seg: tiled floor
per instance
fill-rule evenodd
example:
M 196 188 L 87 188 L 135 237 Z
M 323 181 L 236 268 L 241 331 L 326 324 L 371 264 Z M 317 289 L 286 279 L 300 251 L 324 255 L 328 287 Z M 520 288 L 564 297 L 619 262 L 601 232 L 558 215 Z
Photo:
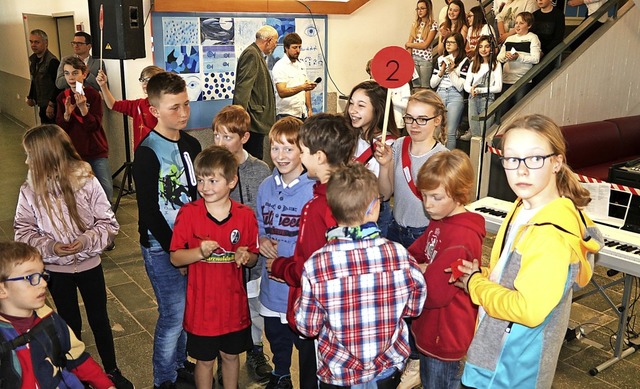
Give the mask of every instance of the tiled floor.
M 157 314 L 155 298 L 146 274 L 137 241 L 137 208 L 134 196 L 124 196 L 117 213 L 117 218 L 121 226 L 114 250 L 103 255 L 103 263 L 108 291 L 108 306 L 114 334 L 119 365 L 124 374 L 132 380 L 138 389 L 153 388 L 151 367 L 152 339 Z M 581 324 L 587 334 L 585 338 L 567 343 L 562 349 L 553 388 L 640 388 L 640 353 L 633 354 L 594 377 L 588 374 L 589 369 L 607 360 L 612 354 L 610 343 L 612 333 L 617 327 L 617 321 L 612 309 L 600 296 L 594 295 L 573 304 L 570 327 Z M 7 240 L 13 237 L 12 223 L 19 188 L 26 175 L 21 139 L 23 127 L 0 115 L 0 133 L 3 139 L 0 145 L 0 164 L 5 170 L 0 182 L 4 190 L 0 192 L 0 239 Z M 239 388 L 257 388 L 261 386 L 251 382 L 246 372 L 242 367 Z M 607 292 L 616 304 L 620 304 L 622 287 L 618 284 Z M 90 330 L 84 330 L 83 338 L 93 356 L 97 356 Z M 606 276 L 606 269 L 597 268 L 596 280 L 601 281 L 611 280 Z M 640 331 L 640 325 L 634 316 L 631 320 L 636 332 Z M 486 255 L 493 241 L 489 237 L 485 243 Z M 293 369 L 294 382 L 297 382 L 297 371 Z

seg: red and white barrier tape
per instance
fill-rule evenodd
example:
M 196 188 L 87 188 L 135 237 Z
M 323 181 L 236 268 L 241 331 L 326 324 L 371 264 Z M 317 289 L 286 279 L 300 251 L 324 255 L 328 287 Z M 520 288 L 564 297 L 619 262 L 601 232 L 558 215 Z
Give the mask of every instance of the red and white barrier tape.
M 605 181 L 585 176 L 577 173 L 577 175 L 580 181 L 586 183 L 602 183 L 607 184 L 613 189 L 619 191 L 630 193 L 634 195 L 640 196 L 640 189 L 635 188 L 613 183 L 609 183 Z M 487 144 L 486 149 L 491 153 L 502 157 L 502 151 L 499 149 L 491 146 Z

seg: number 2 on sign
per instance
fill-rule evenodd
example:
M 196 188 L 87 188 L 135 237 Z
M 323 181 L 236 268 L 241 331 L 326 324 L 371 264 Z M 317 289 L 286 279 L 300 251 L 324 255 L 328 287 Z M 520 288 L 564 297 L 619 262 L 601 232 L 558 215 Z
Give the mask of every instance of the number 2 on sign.
M 400 67 L 399 62 L 395 60 L 391 60 L 387 62 L 386 67 L 389 68 L 395 65 L 395 69 L 393 69 L 386 79 L 388 81 L 398 81 L 398 78 L 394 77 L 395 75 L 398 71 Z

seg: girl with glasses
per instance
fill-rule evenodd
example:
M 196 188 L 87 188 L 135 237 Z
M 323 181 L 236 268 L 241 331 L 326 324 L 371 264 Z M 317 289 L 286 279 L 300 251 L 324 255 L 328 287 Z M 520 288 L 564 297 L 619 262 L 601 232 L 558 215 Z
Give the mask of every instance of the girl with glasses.
M 568 323 L 573 290 L 586 286 L 593 274 L 593 256 L 603 245 L 602 235 L 582 210 L 590 201 L 589 192 L 581 186 L 573 172 L 566 163 L 566 146 L 560 129 L 550 118 L 540 115 L 530 115 L 517 119 L 508 125 L 502 138 L 503 165 L 509 185 L 518 197 L 496 236 L 488 267 L 480 267 L 479 259 L 465 260 L 456 269 L 464 273 L 457 281 L 451 277 L 449 281 L 467 292 L 479 309 L 475 335 L 468 350 L 466 363 L 462 377 L 462 387 L 487 388 L 493 387 L 516 388 L 550 388 Z
M 405 47 L 412 55 L 415 64 L 415 68 L 419 78 L 413 80 L 413 87 L 429 88 L 429 80 L 432 70 L 432 53 L 431 46 L 437 34 L 438 25 L 433 16 L 432 4 L 430 0 L 418 0 L 416 7 L 417 18 L 412 24 L 409 37 Z
M 431 87 L 437 90 L 438 94 L 445 104 L 447 112 L 447 138 L 446 145 L 449 150 L 456 148 L 456 141 L 457 129 L 460 124 L 464 110 L 464 102 L 463 89 L 469 66 L 469 60 L 466 56 L 464 49 L 464 39 L 461 33 L 454 33 L 446 39 L 446 48 L 444 52 L 444 57 L 438 58 L 438 64 L 439 68 L 435 69 L 431 78 Z
M 142 140 L 157 124 L 157 118 L 149 112 L 150 105 L 147 97 L 133 100 L 116 100 L 110 91 L 108 86 L 106 73 L 100 69 L 96 80 L 100 87 L 105 103 L 109 109 L 122 113 L 133 118 L 133 129 L 134 151 Z M 145 97 L 147 93 L 146 87 L 148 82 L 151 77 L 159 73 L 164 72 L 162 68 L 152 65 L 144 68 L 141 73 L 139 80 Z
M 100 255 L 118 233 L 119 227 L 104 191 L 91 169 L 90 165 L 82 160 L 65 131 L 56 125 L 43 125 L 28 130 L 23 137 L 23 146 L 27 156 L 28 173 L 27 180 L 21 187 L 14 222 L 15 240 L 26 243 L 38 249 L 43 257 L 45 268 L 50 274 L 48 286 L 58 312 L 71 328 L 78 339 L 81 339 L 82 321 L 77 294 L 79 290 L 83 300 L 89 323 L 95 339 L 97 349 L 106 371 L 118 389 L 133 388 L 132 384 L 122 376 L 117 366 L 112 332 L 107 311 L 107 299 L 105 282 Z

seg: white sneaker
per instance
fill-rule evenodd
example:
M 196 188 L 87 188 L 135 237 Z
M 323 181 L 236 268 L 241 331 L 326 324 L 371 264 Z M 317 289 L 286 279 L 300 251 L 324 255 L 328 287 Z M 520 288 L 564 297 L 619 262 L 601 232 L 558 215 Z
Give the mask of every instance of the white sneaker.
M 417 359 L 409 359 L 404 371 L 397 389 L 411 389 L 421 386 L 420 371 L 420 361 Z
M 468 141 L 472 138 L 472 135 L 470 131 L 468 130 L 462 135 L 461 135 L 459 139 L 461 140 Z

